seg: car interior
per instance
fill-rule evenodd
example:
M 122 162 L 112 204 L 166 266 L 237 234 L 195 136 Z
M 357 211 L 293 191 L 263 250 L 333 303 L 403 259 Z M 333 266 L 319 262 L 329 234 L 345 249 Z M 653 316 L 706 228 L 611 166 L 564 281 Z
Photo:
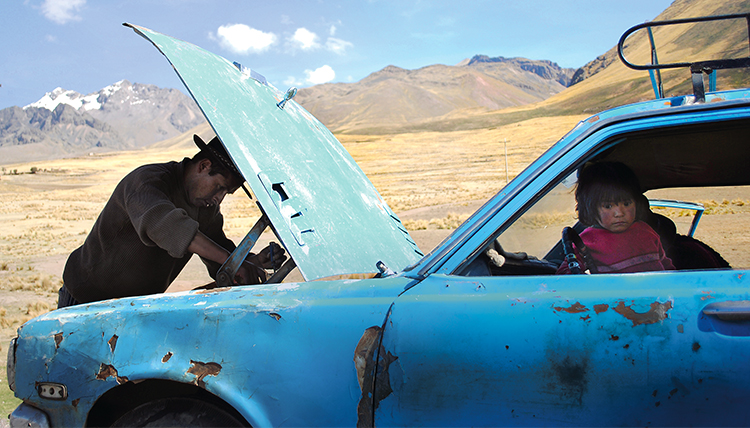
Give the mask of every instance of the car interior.
M 690 223 L 695 214 L 681 210 L 651 209 L 646 221 L 659 235 L 665 251 L 678 270 L 737 268 L 747 265 L 741 250 L 743 237 L 732 231 L 747 224 L 742 209 L 744 202 L 743 195 L 750 194 L 750 171 L 745 164 L 750 157 L 750 147 L 747 143 L 747 137 L 750 133 L 750 120 L 735 121 L 652 129 L 614 137 L 604 142 L 568 170 L 542 194 L 529 204 L 527 209 L 496 231 L 495 235 L 487 239 L 475 258 L 467 262 L 455 273 L 466 276 L 531 275 L 551 275 L 556 273 L 565 256 L 562 239 L 564 229 L 568 227 L 579 234 L 585 227 L 577 221 L 574 193 L 577 171 L 588 162 L 603 160 L 621 162 L 630 167 L 636 174 L 646 197 L 683 201 L 685 195 L 698 200 L 686 200 L 700 204 L 704 201 L 713 201 L 720 197 L 723 201 L 734 200 L 739 212 L 728 215 L 709 215 L 711 222 L 726 221 L 729 227 L 721 233 L 736 238 L 731 257 L 721 254 L 728 245 L 714 246 L 712 236 L 702 233 L 698 224 L 696 237 L 689 236 Z

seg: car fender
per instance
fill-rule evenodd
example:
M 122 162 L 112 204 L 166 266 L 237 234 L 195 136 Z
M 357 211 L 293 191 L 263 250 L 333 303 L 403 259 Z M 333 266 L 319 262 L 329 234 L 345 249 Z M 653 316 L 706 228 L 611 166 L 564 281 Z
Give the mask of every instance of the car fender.
M 32 320 L 20 328 L 16 354 L 18 379 L 16 395 L 31 405 L 38 404 L 48 410 L 52 425 L 81 425 L 96 402 L 104 393 L 118 386 L 147 379 L 165 379 L 195 385 L 219 397 L 231 405 L 254 426 L 278 425 L 284 422 L 301 425 L 310 423 L 336 425 L 356 423 L 356 407 L 361 395 L 353 354 L 363 331 L 372 326 L 381 326 L 392 300 L 413 280 L 396 276 L 382 279 L 323 281 L 298 284 L 238 287 L 113 300 L 58 310 Z M 57 401 L 39 398 L 39 384 L 58 383 L 65 386 L 68 397 Z M 31 373 L 44 373 L 44 378 L 35 378 Z M 72 404 L 76 413 L 68 412 Z

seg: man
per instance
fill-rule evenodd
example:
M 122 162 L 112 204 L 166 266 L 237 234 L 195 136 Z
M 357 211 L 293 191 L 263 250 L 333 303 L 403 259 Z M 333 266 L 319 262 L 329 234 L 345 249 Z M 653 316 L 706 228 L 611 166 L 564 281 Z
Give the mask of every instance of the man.
M 199 254 L 212 278 L 236 246 L 223 233 L 223 218 L 218 207 L 225 197 L 239 188 L 244 180 L 216 136 L 207 144 L 196 134 L 193 141 L 202 150 L 191 159 L 187 157 L 181 161 L 141 166 L 130 173 L 120 182 L 102 211 L 82 246 L 72 252 L 67 261 L 63 275 L 64 284 L 59 292 L 58 308 L 113 298 L 144 295 L 164 292 L 178 275 L 193 254 Z M 265 281 L 265 268 L 277 267 L 285 260 L 284 249 L 274 243 L 256 255 L 251 254 L 241 266 L 235 279 L 243 285 Z

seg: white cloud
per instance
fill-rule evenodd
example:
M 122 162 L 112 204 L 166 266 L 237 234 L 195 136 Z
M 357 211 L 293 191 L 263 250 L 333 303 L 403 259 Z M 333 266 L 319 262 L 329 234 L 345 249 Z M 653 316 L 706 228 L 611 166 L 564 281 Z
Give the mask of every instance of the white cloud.
M 49 34 L 45 36 L 45 40 L 50 43 L 57 43 L 57 38 L 53 35 L 49 35 Z
M 329 36 L 335 36 L 336 31 L 337 29 L 335 25 L 331 25 L 329 32 Z
M 329 37 L 326 43 L 326 49 L 340 55 L 344 54 L 347 48 L 353 47 L 352 43 L 337 38 Z
M 320 44 L 317 42 L 318 36 L 314 33 L 310 31 L 303 27 L 297 29 L 293 35 L 289 38 L 289 42 L 295 47 L 304 50 L 310 50 L 319 48 Z
M 326 83 L 332 81 L 335 77 L 335 72 L 329 65 L 325 65 L 314 70 L 305 70 L 306 78 L 306 82 L 313 84 L 319 84 Z
M 71 21 L 78 21 L 82 18 L 76 13 L 86 4 L 86 0 L 44 0 L 41 6 L 42 14 L 48 19 L 59 24 L 65 24 Z
M 268 33 L 255 29 L 243 24 L 222 25 L 218 28 L 216 37 L 222 47 L 238 54 L 260 53 L 264 52 L 277 42 L 277 36 L 273 33 Z
M 302 86 L 303 82 L 298 81 L 294 76 L 290 76 L 285 79 L 283 83 L 287 86 L 291 87 L 292 86 Z

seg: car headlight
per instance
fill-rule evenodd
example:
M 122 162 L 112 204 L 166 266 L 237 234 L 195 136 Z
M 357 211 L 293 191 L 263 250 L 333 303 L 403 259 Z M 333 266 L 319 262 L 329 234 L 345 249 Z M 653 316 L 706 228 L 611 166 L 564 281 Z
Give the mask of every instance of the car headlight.
M 17 337 L 14 337 L 11 341 L 9 346 L 7 360 L 7 364 L 6 368 L 8 385 L 11 390 L 15 392 L 15 379 L 16 361 L 15 356 Z

